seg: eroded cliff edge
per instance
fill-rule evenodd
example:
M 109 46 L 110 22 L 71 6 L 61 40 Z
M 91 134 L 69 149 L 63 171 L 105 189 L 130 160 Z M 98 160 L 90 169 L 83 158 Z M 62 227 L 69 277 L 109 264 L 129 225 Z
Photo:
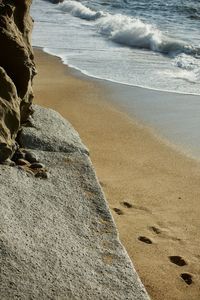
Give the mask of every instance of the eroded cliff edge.
M 21 125 L 27 121 L 32 111 L 32 102 L 33 98 L 32 83 L 32 79 L 36 72 L 33 57 L 33 53 L 30 41 L 30 34 L 32 30 L 33 22 L 29 14 L 31 0 L 0 0 L 0 43 L 1 47 L 0 54 L 0 131 L 0 162 L 4 161 L 12 156 L 16 148 L 16 144 L 15 140 Z

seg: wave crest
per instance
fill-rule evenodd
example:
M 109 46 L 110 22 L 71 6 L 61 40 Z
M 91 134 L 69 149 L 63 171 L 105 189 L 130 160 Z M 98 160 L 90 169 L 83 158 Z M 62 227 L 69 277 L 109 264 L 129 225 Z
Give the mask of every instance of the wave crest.
M 95 21 L 98 28 L 98 32 L 114 42 L 131 47 L 146 49 L 172 56 L 175 56 L 181 53 L 192 55 L 198 57 L 200 54 L 200 49 L 187 44 L 182 41 L 176 40 L 166 36 L 161 31 L 151 24 L 145 23 L 142 20 L 125 15 L 119 14 L 112 15 L 101 11 L 95 11 L 85 6 L 79 2 L 71 0 L 66 0 L 63 2 L 58 4 L 59 9 L 63 11 L 71 14 L 76 17 L 90 21 Z
M 97 11 L 99 12 L 94 11 L 80 3 L 81 2 L 73 1 L 72 1 L 68 0 L 70 1 L 65 1 L 61 3 L 58 4 L 59 9 L 65 12 L 68 12 L 72 14 L 73 16 L 78 17 L 82 19 L 89 20 L 95 20 L 105 15 L 102 11 Z
M 99 21 L 99 32 L 115 42 L 129 46 L 134 47 L 149 49 L 156 51 L 161 43 L 162 41 L 162 35 L 160 31 L 152 27 L 152 25 L 143 23 L 140 19 L 134 19 L 124 15 L 118 14 L 116 15 L 110 15 L 104 18 Z
M 118 14 L 116 15 L 108 15 L 105 17 L 100 19 L 98 23 L 99 28 L 99 32 L 104 35 L 111 40 L 118 43 L 132 47 L 141 48 L 163 53 L 169 55 L 176 55 L 179 53 L 184 53 L 197 55 L 200 53 L 199 49 L 197 49 L 191 46 L 186 44 L 182 41 L 177 41 L 171 38 L 167 37 L 158 29 L 152 25 L 143 22 L 139 19 L 134 18 L 124 15 Z

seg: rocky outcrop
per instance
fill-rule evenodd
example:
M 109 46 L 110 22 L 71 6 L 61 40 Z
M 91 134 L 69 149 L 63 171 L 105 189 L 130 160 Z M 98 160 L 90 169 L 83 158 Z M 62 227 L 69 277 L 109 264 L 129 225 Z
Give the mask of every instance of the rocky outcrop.
M 1 47 L 0 54 L 0 162 L 1 162 L 12 156 L 12 155 L 15 150 L 15 140 L 21 125 L 27 121 L 29 116 L 32 112 L 32 102 L 33 98 L 32 85 L 32 80 L 35 73 L 35 66 L 33 60 L 33 54 L 30 42 L 30 34 L 33 22 L 29 14 L 31 0 L 0 0 L 0 43 Z
M 29 173 L 25 172 L 20 168 L 0 165 L 0 188 L 1 192 L 0 203 L 0 298 L 5 300 L 16 299 L 41 299 L 92 300 L 96 299 L 123 300 L 145 300 L 149 298 L 125 250 L 119 240 L 117 230 L 100 186 L 97 179 L 86 148 L 82 143 L 77 133 L 67 121 L 54 111 L 36 106 L 33 120 L 34 128 L 24 128 L 21 137 L 21 142 L 25 146 L 31 145 L 31 151 L 44 162 L 50 174 L 48 179 L 37 178 Z
M 36 106 L 32 121 L 32 127 L 21 127 L 29 118 L 33 111 L 32 106 L 33 93 L 32 88 L 32 80 L 35 73 L 35 66 L 33 60 L 33 54 L 29 39 L 32 26 L 32 21 L 29 15 L 31 0 L 0 0 L 0 154 L 0 162 L 4 162 L 12 156 L 12 165 L 0 165 L 0 296 L 1 300 L 20 299 L 65 299 L 80 300 L 107 299 L 111 300 L 126 299 L 148 300 L 149 298 L 125 250 L 119 241 L 118 233 L 88 155 L 88 151 L 71 125 L 56 112 Z M 22 133 L 18 137 L 18 142 L 22 148 L 16 150 L 16 137 L 22 128 Z M 39 163 L 38 159 L 45 163 L 45 165 Z

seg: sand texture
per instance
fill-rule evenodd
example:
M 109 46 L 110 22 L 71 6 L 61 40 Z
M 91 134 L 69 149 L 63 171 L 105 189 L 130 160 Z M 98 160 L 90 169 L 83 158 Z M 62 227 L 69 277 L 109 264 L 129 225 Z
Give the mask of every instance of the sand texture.
M 127 250 L 146 288 L 153 300 L 196 300 L 200 299 L 200 202 L 200 163 L 188 158 L 170 148 L 150 134 L 149 130 L 138 125 L 136 121 L 130 118 L 122 111 L 112 104 L 112 85 L 96 80 L 89 79 L 66 67 L 56 58 L 36 50 L 36 61 L 39 74 L 35 81 L 34 88 L 36 96 L 36 102 L 44 106 L 50 107 L 58 111 L 72 123 L 89 149 L 91 158 L 104 191 L 114 218 L 120 233 L 120 238 Z

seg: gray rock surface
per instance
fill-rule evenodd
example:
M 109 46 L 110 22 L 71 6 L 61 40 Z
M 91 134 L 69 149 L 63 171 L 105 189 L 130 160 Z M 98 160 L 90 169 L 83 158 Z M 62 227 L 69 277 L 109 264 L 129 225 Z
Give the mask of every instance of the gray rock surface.
M 89 158 L 75 130 L 56 113 L 36 106 L 35 121 L 35 128 L 24 128 L 23 138 L 27 147 L 30 140 L 32 150 L 48 169 L 49 173 L 48 179 L 36 178 L 20 169 L 4 165 L 0 165 L 0 188 L 1 192 L 0 203 L 0 296 L 1 300 L 14 299 L 44 299 L 101 300 L 128 299 L 143 300 L 149 298 L 125 250 L 119 240 L 117 231 L 104 196 Z M 51 126 L 47 125 L 50 119 Z
M 35 105 L 33 107 L 34 110 L 33 127 L 28 127 L 23 130 L 21 135 L 20 142 L 24 147 L 32 149 L 39 149 L 44 151 L 59 152 L 70 152 L 79 151 L 88 154 L 88 150 L 82 143 L 80 139 L 78 134 L 67 120 L 63 118 L 60 114 L 53 110 L 49 109 L 44 110 L 42 107 Z

